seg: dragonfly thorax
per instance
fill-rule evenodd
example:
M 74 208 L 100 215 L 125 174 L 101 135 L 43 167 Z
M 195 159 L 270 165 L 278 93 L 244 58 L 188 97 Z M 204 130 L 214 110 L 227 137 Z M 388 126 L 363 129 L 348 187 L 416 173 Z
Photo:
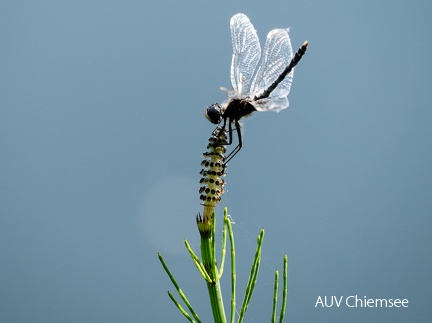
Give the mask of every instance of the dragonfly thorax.
M 248 100 L 244 99 L 239 99 L 235 98 L 237 99 L 232 99 L 228 102 L 226 107 L 224 111 L 223 112 L 222 118 L 225 120 L 229 119 L 231 122 L 240 120 L 241 118 L 249 115 L 253 112 L 257 110 L 255 108 Z
M 257 109 L 246 99 L 241 99 L 235 98 L 228 101 L 225 108 L 221 107 L 219 104 L 215 103 L 206 108 L 205 112 L 205 116 L 211 123 L 215 124 L 219 124 L 222 120 L 227 121 L 234 122 L 240 120 L 242 117 L 247 116 Z

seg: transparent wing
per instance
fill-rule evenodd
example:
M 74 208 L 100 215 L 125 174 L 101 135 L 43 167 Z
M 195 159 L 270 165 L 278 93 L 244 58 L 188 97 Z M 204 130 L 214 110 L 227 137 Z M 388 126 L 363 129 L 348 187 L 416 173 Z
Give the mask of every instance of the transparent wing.
M 254 79 L 251 86 L 251 93 L 254 95 L 259 95 L 271 85 L 288 65 L 293 57 L 293 53 L 290 39 L 288 33 L 288 29 L 274 29 L 268 33 L 264 48 L 260 66 Z M 290 91 L 294 71 L 291 71 L 269 96 L 268 98 L 257 101 L 254 104 L 258 111 L 273 111 L 277 112 L 288 107 L 289 103 L 287 97 Z
M 251 82 L 259 60 L 261 55 L 261 49 L 256 31 L 247 16 L 239 13 L 232 17 L 230 23 L 231 35 L 233 51 L 231 69 L 231 81 L 234 92 L 231 92 L 231 96 L 235 93 L 241 96 L 249 93 Z

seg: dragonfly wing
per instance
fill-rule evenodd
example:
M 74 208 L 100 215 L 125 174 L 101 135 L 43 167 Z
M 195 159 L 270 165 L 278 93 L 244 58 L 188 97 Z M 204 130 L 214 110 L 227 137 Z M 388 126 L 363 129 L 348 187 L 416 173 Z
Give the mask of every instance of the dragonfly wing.
M 234 92 L 240 95 L 249 93 L 252 79 L 261 55 L 261 49 L 258 37 L 255 29 L 246 15 L 240 13 L 235 15 L 231 19 L 230 24 L 232 44 L 233 49 L 231 69 L 231 81 Z
M 288 29 L 273 29 L 267 36 L 259 69 L 251 85 L 251 93 L 256 96 L 261 94 L 275 81 L 288 65 L 293 57 L 293 53 L 290 39 L 288 33 Z M 264 99 L 253 102 L 258 111 L 273 111 L 277 112 L 288 107 L 288 101 L 287 97 L 290 91 L 294 71 L 291 71 L 271 93 L 269 97 Z

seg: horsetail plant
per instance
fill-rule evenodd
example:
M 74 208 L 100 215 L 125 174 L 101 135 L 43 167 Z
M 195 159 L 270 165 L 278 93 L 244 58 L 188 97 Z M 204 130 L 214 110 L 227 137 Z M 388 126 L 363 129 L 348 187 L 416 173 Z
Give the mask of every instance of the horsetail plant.
M 227 323 L 220 282 L 224 270 L 226 251 L 226 241 L 228 235 L 230 244 L 231 266 L 231 302 L 229 322 L 234 323 L 236 316 L 236 279 L 237 275 L 236 270 L 234 235 L 231 222 L 226 207 L 224 212 L 220 264 L 219 268 L 217 264 L 216 247 L 215 238 L 216 218 L 214 209 L 220 201 L 224 192 L 223 187 L 225 183 L 222 177 L 226 176 L 225 169 L 225 156 L 226 132 L 216 137 L 214 133 L 209 139 L 207 150 L 203 155 L 204 159 L 201 164 L 200 198 L 203 202 L 203 215 L 198 214 L 196 219 L 201 239 L 200 243 L 201 255 L 201 260 L 191 248 L 187 240 L 183 241 L 198 271 L 206 283 L 210 300 L 214 322 Z M 257 245 L 243 301 L 241 305 L 237 322 L 242 322 L 251 299 L 257 280 L 260 264 L 262 243 L 264 236 L 263 228 L 257 238 Z M 170 298 L 178 309 L 189 322 L 202 322 L 199 316 L 190 303 L 168 268 L 162 256 L 158 255 L 163 267 L 190 313 L 176 300 L 172 293 L 168 292 Z M 282 323 L 285 312 L 287 276 L 287 256 L 284 260 L 284 289 L 281 312 L 279 316 Z M 276 270 L 273 304 L 272 322 L 274 322 L 277 301 L 278 281 L 278 274 Z

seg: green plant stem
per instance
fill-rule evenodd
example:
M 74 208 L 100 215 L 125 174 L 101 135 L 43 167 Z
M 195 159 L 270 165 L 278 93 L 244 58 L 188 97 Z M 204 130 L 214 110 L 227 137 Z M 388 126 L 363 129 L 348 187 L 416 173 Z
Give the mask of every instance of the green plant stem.
M 207 222 L 207 225 L 198 225 L 201 237 L 201 252 L 202 262 L 207 273 L 212 281 L 207 283 L 209 295 L 214 321 L 218 323 L 226 323 L 226 319 L 222 295 L 218 273 L 216 258 L 215 245 L 214 238 L 216 222 L 214 212 L 211 218 L 211 224 Z M 209 219 L 205 216 L 204 222 Z M 209 230 L 200 230 L 203 228 L 207 228 Z

